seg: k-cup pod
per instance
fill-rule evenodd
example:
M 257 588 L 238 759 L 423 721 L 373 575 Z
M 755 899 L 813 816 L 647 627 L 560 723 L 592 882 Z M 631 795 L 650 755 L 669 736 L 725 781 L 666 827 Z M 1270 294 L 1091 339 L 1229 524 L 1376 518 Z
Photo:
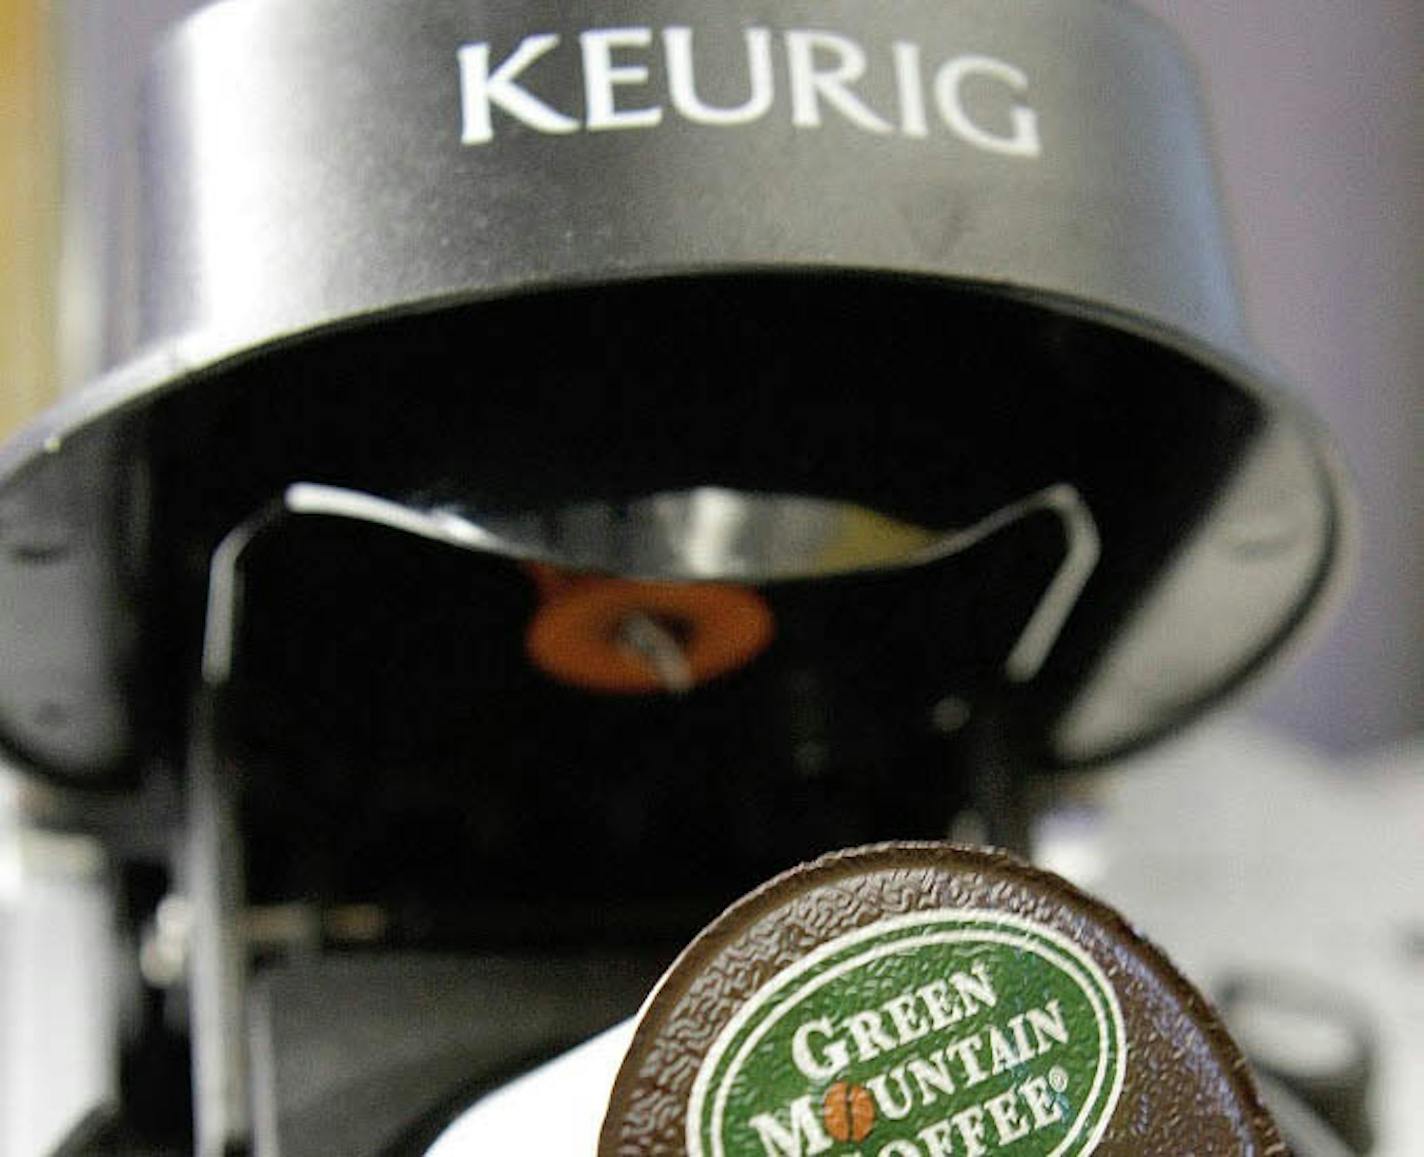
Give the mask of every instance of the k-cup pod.
M 1003 854 L 939 844 L 893 844 L 834 854 L 776 878 L 729 909 L 680 956 L 645 1006 L 613 1089 L 597 1152 L 603 1157 L 686 1154 L 691 1157 L 982 1157 L 1005 1152 L 1020 1157 L 1180 1157 L 1182 1153 L 1275 1157 L 1286 1150 L 1236 1046 L 1201 994 L 1118 914 L 1060 879 Z

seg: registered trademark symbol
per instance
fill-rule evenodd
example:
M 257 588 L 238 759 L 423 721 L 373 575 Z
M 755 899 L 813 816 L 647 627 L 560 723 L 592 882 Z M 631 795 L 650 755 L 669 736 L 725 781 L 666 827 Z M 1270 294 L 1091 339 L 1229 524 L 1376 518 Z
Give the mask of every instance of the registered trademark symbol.
M 1066 1071 L 1061 1066 L 1053 1066 L 1048 1075 L 1049 1084 L 1056 1093 L 1064 1093 L 1067 1089 L 1069 1081 Z

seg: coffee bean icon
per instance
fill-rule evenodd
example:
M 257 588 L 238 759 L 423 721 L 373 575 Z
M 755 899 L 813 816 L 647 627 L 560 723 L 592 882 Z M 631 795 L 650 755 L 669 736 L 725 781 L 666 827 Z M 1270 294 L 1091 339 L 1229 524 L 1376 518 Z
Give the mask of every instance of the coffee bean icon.
M 837 1082 L 828 1089 L 823 1102 L 823 1118 L 826 1130 L 834 1140 L 842 1142 L 858 1142 L 864 1140 L 872 1130 L 876 1117 L 875 1104 L 870 1094 L 864 1087 L 843 1082 Z

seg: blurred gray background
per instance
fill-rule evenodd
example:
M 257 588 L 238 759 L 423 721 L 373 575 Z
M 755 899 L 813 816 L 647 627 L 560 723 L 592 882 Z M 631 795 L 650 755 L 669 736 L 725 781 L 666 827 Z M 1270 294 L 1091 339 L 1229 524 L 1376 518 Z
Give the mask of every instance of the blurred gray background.
M 1248 307 L 1260 346 L 1300 385 L 1336 436 L 1358 483 L 1362 511 L 1360 564 L 1347 598 L 1308 658 L 1279 675 L 1260 708 L 1270 719 L 1336 751 L 1383 744 L 1424 727 L 1424 308 L 1424 6 L 1413 0 L 1141 0 L 1182 31 L 1204 74 L 1214 119 L 1228 204 L 1233 216 Z
M 1359 483 L 1361 552 L 1355 579 L 1335 616 L 1303 660 L 1284 666 L 1255 706 L 1266 719 L 1334 752 L 1349 752 L 1389 744 L 1424 727 L 1424 334 L 1424 3 L 1408 0 L 1139 0 L 1180 30 L 1201 66 L 1216 127 L 1223 180 L 1239 248 L 1243 284 L 1259 345 L 1301 388 L 1336 436 Z M 142 65 L 163 30 L 203 0 L 63 0 L 57 5 L 66 57 L 62 64 L 66 201 L 61 288 L 62 374 L 69 387 L 83 383 L 104 361 L 124 287 L 115 283 L 129 227 L 118 196 L 132 162 L 136 91 Z

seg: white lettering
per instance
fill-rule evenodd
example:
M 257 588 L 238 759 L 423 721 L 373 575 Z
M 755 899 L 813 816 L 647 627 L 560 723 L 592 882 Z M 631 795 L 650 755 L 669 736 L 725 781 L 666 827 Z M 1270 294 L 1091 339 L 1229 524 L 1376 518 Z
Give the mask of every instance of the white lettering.
M 613 49 L 647 47 L 652 41 L 651 29 L 631 27 L 603 29 L 584 32 L 580 37 L 583 56 L 586 102 L 586 126 L 591 131 L 616 130 L 654 127 L 662 121 L 661 107 L 621 110 L 616 107 L 615 86 L 647 85 L 650 71 L 643 65 L 614 65 L 612 55 Z
M 993 1075 L 998 1075 L 1019 1065 L 1023 1059 L 1015 1052 L 1007 1038 L 997 1026 L 990 1025 L 987 1031 L 990 1047 Z
M 921 1020 L 915 1006 L 915 996 L 911 993 L 906 993 L 892 999 L 882 1006 L 891 1019 L 902 1045 L 922 1038 L 930 1033 L 930 1026 Z
M 473 44 L 462 46 L 458 52 L 462 97 L 462 143 L 469 145 L 484 144 L 493 139 L 492 107 L 497 105 L 505 112 L 538 131 L 551 134 L 575 133 L 579 127 L 578 121 L 555 110 L 516 84 L 516 80 L 523 71 L 558 45 L 560 38 L 552 33 L 527 37 L 509 58 L 491 74 L 489 66 L 489 45 Z
M 1035 1034 L 1038 1056 L 1048 1052 L 1052 1046 L 1047 1043 L 1049 1038 L 1061 1044 L 1067 1044 L 1069 1039 L 1068 1031 L 1059 1000 L 1054 1000 L 1047 1003 L 1043 1009 L 1031 1009 L 1027 1011 L 1027 1019 Z
M 925 1147 L 927 1157 L 953 1157 L 952 1130 L 949 1120 L 941 1120 L 919 1132 L 918 1137 Z
M 974 1016 L 981 1006 L 996 1007 L 997 997 L 987 970 L 981 962 L 971 968 L 971 974 L 956 973 L 951 976 L 951 982 L 963 1003 L 965 1016 Z
M 823 100 L 864 131 L 880 134 L 892 133 L 892 127 L 866 106 L 848 87 L 864 75 L 867 65 L 865 52 L 857 43 L 845 37 L 826 32 L 788 31 L 786 37 L 790 75 L 793 124 L 799 128 L 816 128 L 821 126 L 821 104 Z M 816 56 L 818 52 L 834 54 L 835 63 L 825 70 L 817 68 Z
M 865 1061 L 873 1059 L 882 1053 L 894 1050 L 897 1046 L 897 1040 L 885 1030 L 879 1012 L 868 1010 L 856 1013 L 847 1019 L 846 1024 L 856 1045 L 859 1059 Z
M 967 1086 L 972 1087 L 981 1083 L 990 1076 L 979 1063 L 978 1053 L 982 1046 L 982 1038 L 976 1034 L 945 1048 L 945 1056 L 952 1054 L 957 1057 L 965 1073 Z
M 824 1038 L 833 1037 L 835 1030 L 830 1018 L 820 1018 L 803 1023 L 797 1028 L 792 1040 L 791 1053 L 793 1061 L 802 1074 L 812 1080 L 821 1081 L 830 1079 L 851 1064 L 846 1044 L 840 1040 L 831 1040 L 819 1058 L 813 1050 L 810 1039 L 813 1033 Z
M 1050 1089 L 1047 1080 L 1041 1076 L 1036 1076 L 1024 1082 L 1021 1088 L 1021 1092 L 1032 1113 L 1036 1129 L 1040 1129 L 1063 1120 L 1062 1106 Z
M 901 117 L 901 132 L 908 137 L 924 138 L 929 135 L 922 80 L 920 50 L 918 45 L 906 42 L 896 42 L 893 47 L 893 52 Z
M 678 26 L 664 29 L 663 36 L 666 51 L 670 93 L 673 105 L 680 114 L 694 123 L 723 126 L 746 124 L 762 118 L 772 107 L 775 95 L 771 32 L 764 28 L 750 28 L 745 33 L 751 94 L 743 104 L 727 108 L 714 107 L 703 102 L 697 93 L 691 28 Z
M 930 1015 L 933 1027 L 937 1031 L 942 1030 L 958 1022 L 963 1016 L 962 1010 L 951 998 L 948 982 L 941 980 L 937 980 L 917 990 L 916 994 L 925 1006 Z
M 912 1058 L 907 1065 L 909 1073 L 914 1077 L 919 1087 L 922 1100 L 926 1106 L 936 1101 L 935 1089 L 946 1095 L 952 1095 L 956 1088 L 955 1083 L 948 1070 L 947 1058 L 941 1053 L 934 1053 L 927 1060 L 919 1058 Z
M 883 1115 L 893 1120 L 903 1120 L 914 1106 L 915 1101 L 907 1080 L 904 1066 L 896 1066 L 890 1073 L 878 1075 L 866 1082 L 866 1086 L 872 1093 Z M 893 1079 L 900 1088 L 900 1099 L 897 1103 L 890 1092 L 888 1082 Z
M 857 88 L 868 72 L 870 56 L 856 39 L 825 30 L 788 30 L 781 34 L 761 25 L 742 29 L 747 77 L 746 99 L 728 105 L 709 103 L 697 86 L 697 29 L 677 24 L 657 32 L 648 26 L 589 29 L 579 35 L 585 108 L 583 121 L 562 111 L 524 87 L 524 74 L 562 43 L 558 33 L 530 34 L 496 68 L 489 43 L 469 43 L 457 49 L 462 109 L 461 142 L 469 146 L 489 143 L 496 134 L 495 109 L 527 127 L 546 134 L 654 128 L 665 121 L 663 104 L 647 96 L 640 104 L 628 89 L 657 91 L 648 52 L 659 36 L 666 67 L 667 102 L 679 117 L 694 124 L 725 127 L 751 124 L 770 115 L 779 97 L 774 59 L 775 37 L 783 35 L 787 60 L 791 122 L 797 129 L 818 129 L 833 114 L 864 132 L 922 140 L 931 136 L 930 95 L 944 125 L 955 137 L 976 148 L 1008 156 L 1038 158 L 1042 152 L 1038 113 L 1021 99 L 1013 99 L 1006 126 L 987 123 L 989 115 L 968 99 L 989 82 L 1022 97 L 1030 83 L 1024 71 L 993 57 L 971 53 L 953 57 L 940 66 L 926 92 L 927 65 L 920 44 L 895 40 L 888 52 L 898 106 L 895 123 L 870 107 Z M 965 1006 L 953 1005 L 951 992 L 941 987 L 920 993 L 936 1028 L 975 1011 L 974 1001 L 960 991 Z M 622 55 L 644 49 L 641 56 Z
M 1028 1135 L 1030 1131 L 1030 1125 L 1020 1117 L 1017 1105 L 1019 1090 L 1012 1089 L 987 1101 L 985 1105 L 994 1124 L 998 1137 L 998 1147 L 1003 1147 Z
M 917 1138 L 927 1157 L 980 1157 L 991 1150 L 1003 1149 L 1039 1130 L 1064 1120 L 1063 1104 L 1055 1098 L 1045 1077 L 1036 1077 L 1024 1083 L 920 1129 Z M 909 1113 L 898 1111 L 885 1114 L 895 1120 L 903 1119 Z M 992 1145 L 988 1133 L 992 1123 L 993 1139 Z M 960 1139 L 957 1147 L 954 1138 L 956 1132 Z M 1025 1112 L 1024 1103 L 1032 1116 Z
M 1024 1016 L 1020 1014 L 1011 1019 L 1009 1026 L 1013 1034 L 1016 1051 L 1020 1057 L 1025 1058 L 1033 1056 L 1035 1052 L 1030 1042 Z
M 1029 84 L 1027 76 L 1014 66 L 988 56 L 966 55 L 948 61 L 938 72 L 933 88 L 941 115 L 949 128 L 963 140 L 982 149 L 1010 156 L 1036 158 L 1042 153 L 1037 114 L 1025 105 L 1015 104 L 1012 113 L 1013 132 L 1006 136 L 996 134 L 975 123 L 964 106 L 963 86 L 970 77 L 987 77 L 1001 82 L 1017 93 L 1026 93 Z
M 766 1157 L 814 1157 L 829 1150 L 833 1143 L 831 1137 L 825 1132 L 819 1116 L 814 1109 L 811 1096 L 807 1095 L 790 1104 L 790 1127 L 785 1127 L 772 1113 L 764 1113 L 751 1118 L 747 1125 L 756 1132 L 763 1144 Z
M 988 1151 L 985 1142 L 985 1127 L 983 1110 L 977 1106 L 973 1106 L 953 1116 L 950 1121 L 954 1128 L 959 1131 L 966 1157 L 980 1157 Z

